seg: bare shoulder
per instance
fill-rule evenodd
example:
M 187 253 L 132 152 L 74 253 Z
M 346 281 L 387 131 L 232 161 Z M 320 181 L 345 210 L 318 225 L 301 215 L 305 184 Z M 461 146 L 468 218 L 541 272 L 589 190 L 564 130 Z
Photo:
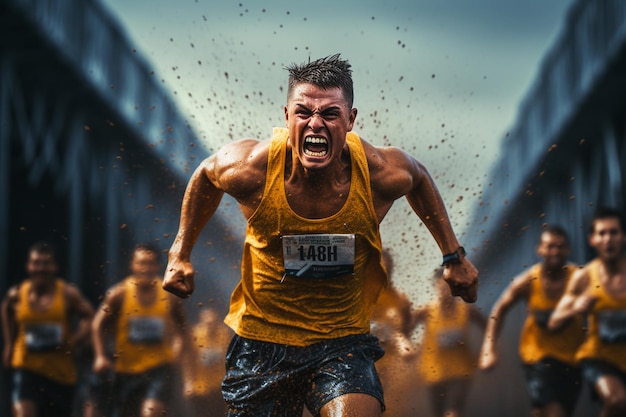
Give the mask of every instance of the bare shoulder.
M 251 188 L 258 187 L 259 180 L 264 182 L 271 140 L 241 139 L 225 145 L 202 162 L 202 168 L 206 175 L 217 188 L 229 194 L 238 193 L 244 193 Z
M 388 194 L 389 199 L 396 199 L 408 193 L 418 182 L 422 180 L 427 173 L 423 165 L 413 157 L 403 150 L 393 146 L 375 146 L 362 139 L 362 141 L 370 171 L 370 176 L 373 189 Z
M 20 283 L 9 288 L 3 301 L 3 303 L 12 304 L 18 301 L 19 297 L 19 293 Z
M 74 302 L 79 301 L 83 301 L 84 298 L 80 290 L 75 284 L 67 282 L 64 282 L 63 289 L 66 298 L 71 301 Z
M 107 310 L 112 309 L 120 309 L 126 291 L 124 281 L 123 281 L 116 284 L 107 290 L 104 297 L 102 304 L 102 308 Z M 106 312 L 111 312 L 110 310 Z
M 515 290 L 519 292 L 523 292 L 529 289 L 531 285 L 534 280 L 539 279 L 533 273 L 533 269 L 532 267 L 523 271 L 514 277 L 509 287 L 510 288 Z
M 589 288 L 590 284 L 590 268 L 589 264 L 584 266 L 580 267 L 573 273 L 571 278 L 568 284 L 568 292 L 572 294 L 581 294 Z

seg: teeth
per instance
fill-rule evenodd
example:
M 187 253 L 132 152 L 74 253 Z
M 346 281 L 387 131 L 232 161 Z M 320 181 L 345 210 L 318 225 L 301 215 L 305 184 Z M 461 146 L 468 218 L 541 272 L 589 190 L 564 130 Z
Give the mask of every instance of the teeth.
M 314 152 L 309 150 L 305 150 L 305 154 L 309 156 L 318 157 L 322 157 L 326 155 L 326 153 L 325 151 L 319 152 Z
M 304 147 L 304 151 L 306 155 L 313 157 L 325 157 L 328 152 L 328 143 L 327 138 L 310 136 L 305 138 L 305 145 L 309 145 Z M 309 149 L 309 146 L 312 148 L 318 148 L 314 150 L 313 149 Z
M 324 138 L 318 137 L 308 137 L 305 139 L 306 143 L 319 144 L 326 144 L 327 142 L 328 141 Z

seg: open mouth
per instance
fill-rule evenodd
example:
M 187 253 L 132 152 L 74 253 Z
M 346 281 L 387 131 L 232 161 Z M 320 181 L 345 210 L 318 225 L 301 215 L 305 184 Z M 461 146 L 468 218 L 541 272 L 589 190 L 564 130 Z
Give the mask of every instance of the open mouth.
M 328 142 L 326 138 L 309 136 L 305 138 L 304 149 L 305 155 L 312 157 L 325 157 L 328 153 Z

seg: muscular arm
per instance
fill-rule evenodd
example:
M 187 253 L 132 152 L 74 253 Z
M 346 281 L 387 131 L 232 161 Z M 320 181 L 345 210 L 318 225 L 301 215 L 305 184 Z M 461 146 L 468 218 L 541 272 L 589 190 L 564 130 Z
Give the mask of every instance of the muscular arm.
M 123 290 L 121 286 L 117 285 L 110 290 L 106 295 L 101 305 L 96 312 L 93 318 L 91 327 L 94 352 L 94 371 L 98 373 L 106 371 L 110 369 L 112 365 L 106 353 L 105 346 L 105 329 L 109 328 L 118 320 L 121 309 L 121 305 L 123 298 Z
M 259 169 L 267 160 L 267 155 L 264 151 L 263 143 L 255 140 L 243 140 L 225 146 L 216 153 L 203 161 L 190 178 L 183 199 L 178 232 L 168 256 L 168 264 L 164 275 L 163 288 L 181 298 L 188 298 L 194 292 L 194 270 L 190 260 L 192 250 L 201 232 L 217 209 L 224 194 L 229 193 L 238 200 L 245 215 L 250 215 L 257 206 L 264 183 L 264 169 Z
M 375 148 L 371 152 L 365 144 L 368 155 L 368 161 L 370 165 L 374 202 L 381 221 L 395 199 L 404 195 L 413 210 L 429 230 L 443 254 L 454 253 L 460 245 L 454 232 L 442 198 L 435 183 L 425 167 L 411 156 L 396 148 Z M 448 265 L 444 271 L 443 278 L 449 285 L 453 296 L 461 296 L 467 302 L 476 302 L 477 294 L 478 272 L 472 263 L 467 259 L 463 257 L 460 262 Z
M 513 280 L 513 281 L 504 291 L 494 305 L 491 311 L 484 336 L 479 363 L 480 369 L 489 369 L 495 366 L 498 360 L 498 356 L 496 346 L 497 342 L 505 315 L 516 302 L 522 299 L 527 299 L 529 295 L 529 289 L 531 277 L 528 270 L 524 272 Z
M 594 304 L 594 300 L 588 292 L 590 279 L 586 267 L 577 271 L 569 282 L 564 294 L 551 315 L 548 324 L 548 329 L 553 330 L 557 330 L 563 326 L 569 319 L 578 314 L 582 314 L 588 312 Z
M 3 366 L 6 368 L 10 368 L 11 359 L 15 337 L 16 324 L 15 319 L 15 303 L 17 302 L 18 292 L 17 287 L 12 287 L 8 292 L 6 297 L 3 300 L 1 306 L 2 324 L 4 345 L 3 350 Z

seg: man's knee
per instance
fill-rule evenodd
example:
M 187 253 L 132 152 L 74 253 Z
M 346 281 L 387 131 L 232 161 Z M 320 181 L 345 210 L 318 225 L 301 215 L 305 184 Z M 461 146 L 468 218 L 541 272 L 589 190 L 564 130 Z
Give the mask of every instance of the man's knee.
M 618 377 L 611 375 L 606 375 L 599 378 L 596 384 L 596 389 L 602 400 L 607 415 L 614 416 L 612 415 L 620 416 L 626 414 L 626 388 L 622 382 Z
M 382 410 L 380 401 L 376 398 L 367 394 L 355 393 L 351 393 L 349 394 L 345 394 L 335 398 L 323 406 L 320 412 L 321 417 L 382 417 Z
M 141 417 L 160 417 L 164 415 L 166 411 L 166 407 L 164 403 L 160 400 L 151 398 L 148 398 L 143 401 L 141 413 Z
M 37 409 L 36 404 L 32 401 L 23 399 L 13 403 L 13 412 L 15 417 L 37 417 Z

